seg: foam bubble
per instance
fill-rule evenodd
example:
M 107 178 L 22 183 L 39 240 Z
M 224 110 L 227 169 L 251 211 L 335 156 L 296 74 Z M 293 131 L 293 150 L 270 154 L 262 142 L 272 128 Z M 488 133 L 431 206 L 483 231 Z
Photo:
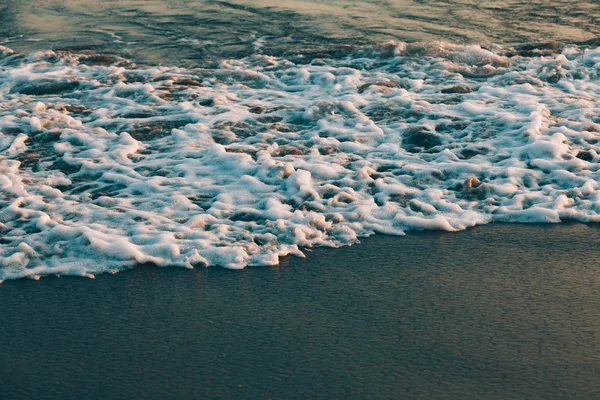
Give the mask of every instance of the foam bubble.
M 303 249 L 315 246 L 343 246 L 376 232 L 403 235 L 406 231 L 429 229 L 456 231 L 493 221 L 520 222 L 600 221 L 599 167 L 600 120 L 598 72 L 600 49 L 567 48 L 561 53 L 546 52 L 525 57 L 514 52 L 438 43 L 420 44 L 389 43 L 340 59 L 317 60 L 303 65 L 261 54 L 241 60 L 224 60 L 217 69 L 189 69 L 170 67 L 138 67 L 119 57 L 48 52 L 20 55 L 0 46 L 0 280 L 68 274 L 92 278 L 102 272 L 114 273 L 140 263 L 186 267 L 217 265 L 235 269 L 251 265 L 274 265 L 285 255 L 303 256 Z

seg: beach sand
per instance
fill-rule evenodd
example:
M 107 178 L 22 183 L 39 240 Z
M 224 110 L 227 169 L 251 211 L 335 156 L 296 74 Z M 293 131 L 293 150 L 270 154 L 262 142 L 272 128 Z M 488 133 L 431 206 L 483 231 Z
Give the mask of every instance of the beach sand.
M 172 399 L 326 399 L 342 398 L 403 399 L 527 398 L 532 399 L 597 398 L 600 394 L 600 337 L 600 258 L 597 251 L 600 235 L 597 224 L 519 225 L 492 224 L 457 233 L 424 232 L 395 237 L 379 235 L 362 241 L 362 245 L 338 249 L 315 249 L 306 259 L 288 258 L 278 267 L 253 268 L 237 271 L 214 268 L 190 270 L 170 268 L 138 268 L 113 275 L 100 275 L 94 280 L 70 277 L 12 281 L 0 284 L 0 398 Z

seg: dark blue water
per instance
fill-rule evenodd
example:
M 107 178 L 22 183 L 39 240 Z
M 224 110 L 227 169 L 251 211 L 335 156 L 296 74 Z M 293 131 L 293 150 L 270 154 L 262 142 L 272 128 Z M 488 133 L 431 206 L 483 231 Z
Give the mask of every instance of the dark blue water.
M 600 259 L 597 252 L 600 232 L 596 226 L 576 225 L 490 225 L 459 233 L 415 233 L 404 238 L 380 236 L 366 240 L 362 245 L 335 250 L 316 249 L 307 259 L 290 259 L 278 268 L 249 268 L 238 272 L 215 268 L 192 270 L 143 268 L 91 280 L 80 278 L 50 278 L 4 282 L 0 287 L 0 398 L 5 399 L 269 399 L 592 399 L 600 397 Z

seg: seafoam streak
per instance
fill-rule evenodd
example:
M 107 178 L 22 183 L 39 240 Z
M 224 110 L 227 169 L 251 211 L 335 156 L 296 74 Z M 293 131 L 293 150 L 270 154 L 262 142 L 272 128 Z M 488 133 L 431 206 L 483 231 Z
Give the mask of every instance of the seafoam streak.
M 493 221 L 516 222 L 600 221 L 599 161 L 600 124 L 599 85 L 600 50 L 566 47 L 558 53 L 546 52 L 508 56 L 475 46 L 389 43 L 336 60 L 316 59 L 305 66 L 263 55 L 223 62 L 217 69 L 187 69 L 168 67 L 140 67 L 113 56 L 46 52 L 22 56 L 0 46 L 0 280 L 56 274 L 91 276 L 146 262 L 166 266 L 220 265 L 229 268 L 277 264 L 281 255 L 302 255 L 302 247 L 347 245 L 376 232 L 401 235 L 409 229 L 439 229 L 454 231 Z

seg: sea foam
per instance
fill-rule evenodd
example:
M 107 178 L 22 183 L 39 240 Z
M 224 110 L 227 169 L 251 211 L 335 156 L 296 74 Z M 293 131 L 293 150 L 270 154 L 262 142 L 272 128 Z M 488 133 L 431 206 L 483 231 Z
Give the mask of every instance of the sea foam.
M 348 245 L 374 233 L 401 235 L 410 230 L 436 229 L 455 231 L 494 221 L 521 222 L 600 221 L 599 163 L 600 117 L 600 50 L 566 46 L 563 50 L 522 53 L 437 43 L 431 44 L 389 43 L 339 59 L 317 59 L 301 64 L 263 55 L 224 61 L 215 69 L 187 69 L 171 67 L 139 67 L 119 57 L 53 51 L 24 55 L 0 46 L 0 280 L 68 274 L 92 277 L 143 263 L 187 267 L 217 265 L 235 269 L 253 265 L 276 265 L 282 255 L 302 255 L 303 248 Z

